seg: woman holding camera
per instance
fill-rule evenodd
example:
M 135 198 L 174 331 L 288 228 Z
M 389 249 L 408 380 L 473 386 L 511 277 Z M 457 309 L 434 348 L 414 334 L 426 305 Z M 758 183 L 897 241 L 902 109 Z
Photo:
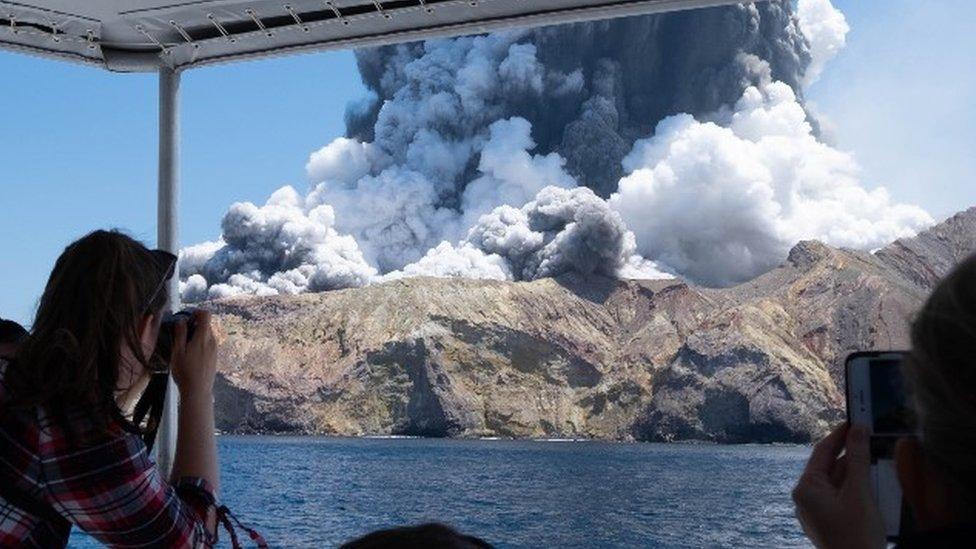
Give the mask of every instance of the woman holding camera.
M 957 267 L 934 291 L 916 318 L 911 331 L 912 351 L 903 365 L 908 391 L 914 400 L 919 437 L 900 438 L 895 449 L 895 465 L 905 501 L 911 509 L 912 531 L 900 537 L 898 547 L 971 547 L 976 536 L 976 256 L 972 256 Z M 798 516 L 805 531 L 815 545 L 824 548 L 879 548 L 887 545 L 881 516 L 870 487 L 870 458 L 868 433 L 862 428 L 841 426 L 814 447 L 806 468 L 793 493 Z
M 169 547 L 209 546 L 216 542 L 215 492 L 219 482 L 213 408 L 216 345 L 208 312 L 195 313 L 195 332 L 188 342 L 186 323 L 176 324 L 170 368 L 180 394 L 177 448 L 171 478 L 164 478 L 149 457 L 139 428 L 131 421 L 134 405 L 150 379 L 150 366 L 166 305 L 166 281 L 173 276 L 176 257 L 162 252 L 153 252 L 129 237 L 115 231 L 96 231 L 69 245 L 56 262 L 40 301 L 32 331 L 11 362 L 0 361 L 0 546 L 65 547 L 72 523 L 106 545 Z

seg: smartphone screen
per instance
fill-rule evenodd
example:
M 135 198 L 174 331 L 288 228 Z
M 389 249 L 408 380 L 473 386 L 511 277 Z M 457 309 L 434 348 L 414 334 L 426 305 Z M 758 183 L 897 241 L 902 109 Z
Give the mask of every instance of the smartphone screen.
M 850 422 L 868 427 L 870 433 L 871 485 L 882 515 L 889 540 L 897 540 L 898 534 L 906 529 L 910 520 L 907 514 L 895 468 L 894 449 L 898 439 L 912 434 L 912 410 L 905 388 L 901 370 L 901 362 L 905 353 L 895 352 L 880 352 L 876 353 L 856 353 L 847 360 L 847 381 L 848 413 Z
M 911 413 L 905 392 L 900 359 L 885 358 L 869 360 L 869 374 L 873 432 L 880 437 L 888 435 L 903 436 L 910 433 Z

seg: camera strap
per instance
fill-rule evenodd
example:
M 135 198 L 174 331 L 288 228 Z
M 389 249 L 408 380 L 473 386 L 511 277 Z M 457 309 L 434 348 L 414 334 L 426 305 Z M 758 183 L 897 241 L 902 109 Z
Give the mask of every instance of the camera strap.
M 133 413 L 133 423 L 138 426 L 142 426 L 144 419 L 146 423 L 141 435 L 148 452 L 152 450 L 162 417 L 168 384 L 168 372 L 158 372 L 153 374 L 146 389 L 136 404 Z

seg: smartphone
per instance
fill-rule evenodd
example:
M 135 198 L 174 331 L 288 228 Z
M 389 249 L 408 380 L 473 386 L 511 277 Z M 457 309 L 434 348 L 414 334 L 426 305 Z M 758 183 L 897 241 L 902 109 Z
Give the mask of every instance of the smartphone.
M 880 509 L 889 541 L 896 542 L 901 534 L 911 529 L 911 518 L 903 498 L 894 463 L 894 448 L 898 439 L 907 436 L 913 436 L 913 411 L 907 396 L 901 371 L 901 363 L 907 353 L 900 351 L 854 352 L 845 361 L 848 422 L 852 425 L 860 425 L 868 429 L 870 436 L 870 480 L 873 492 Z

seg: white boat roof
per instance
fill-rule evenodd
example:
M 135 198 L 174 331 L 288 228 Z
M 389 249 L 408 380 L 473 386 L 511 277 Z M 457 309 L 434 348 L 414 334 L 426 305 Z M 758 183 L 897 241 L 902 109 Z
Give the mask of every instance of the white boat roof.
M 446 36 L 480 33 L 514 27 L 536 26 L 705 7 L 736 3 L 732 0 L 249 0 L 0 0 L 0 48 L 83 63 L 121 72 L 156 71 L 163 67 L 182 69 L 228 61 L 310 51 L 382 45 Z

